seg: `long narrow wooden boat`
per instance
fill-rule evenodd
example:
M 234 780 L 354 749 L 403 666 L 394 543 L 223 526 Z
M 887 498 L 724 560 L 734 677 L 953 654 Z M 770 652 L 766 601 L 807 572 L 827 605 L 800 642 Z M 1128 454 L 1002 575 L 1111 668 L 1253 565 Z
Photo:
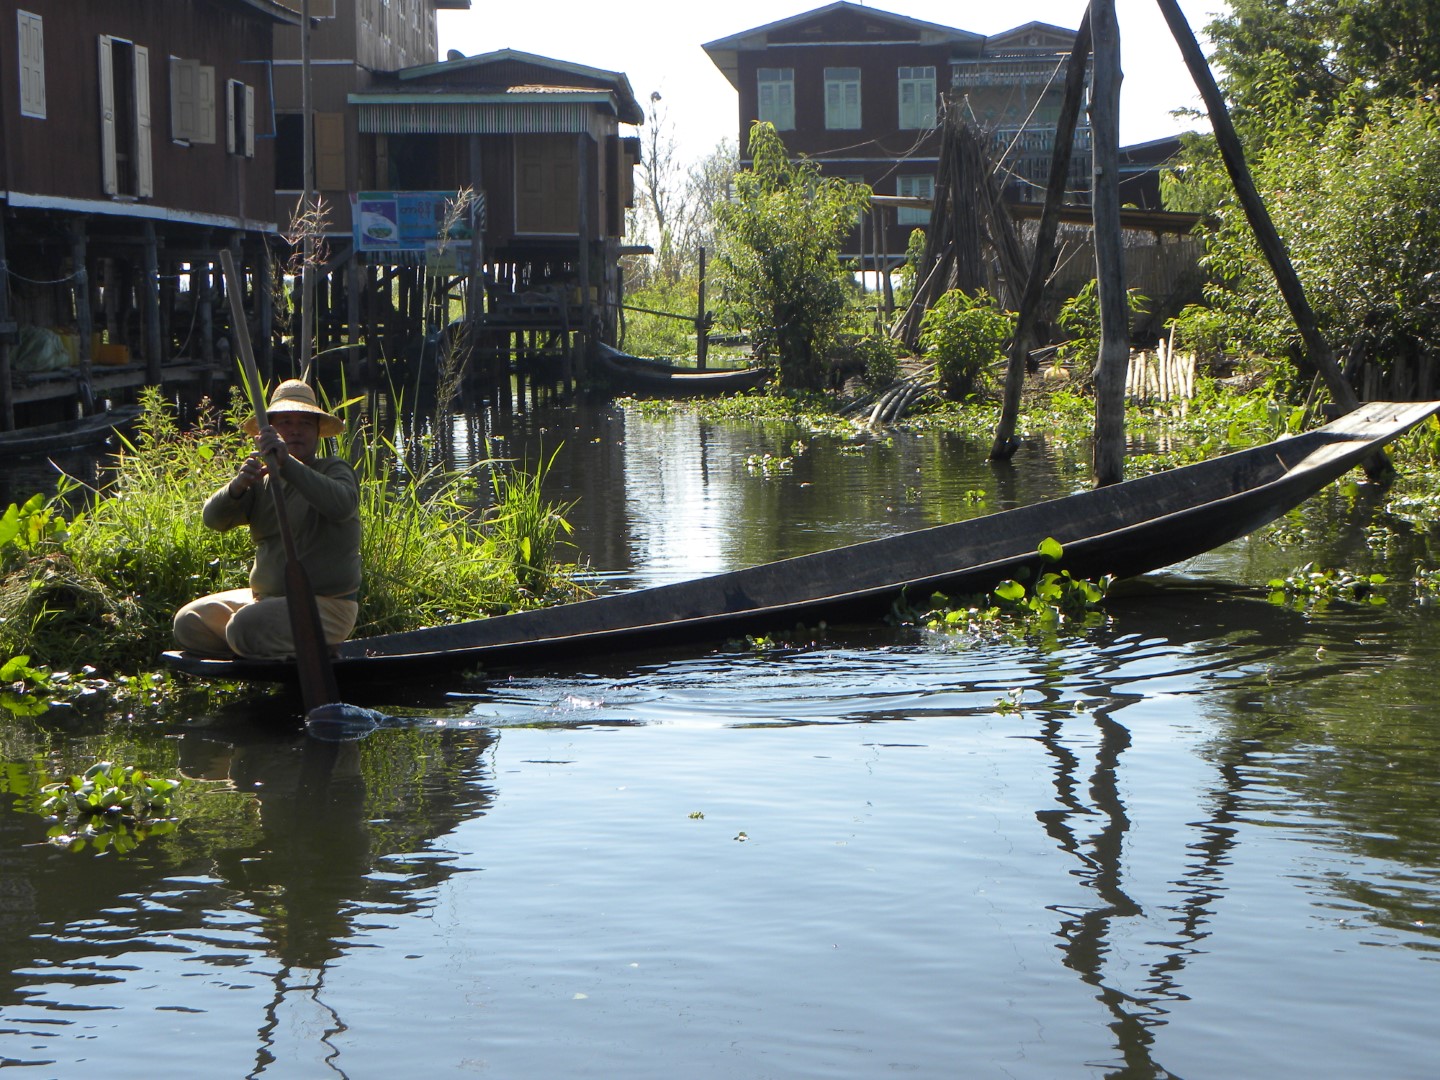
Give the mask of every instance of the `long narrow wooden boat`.
M 346 642 L 339 650 L 334 667 L 342 684 L 477 666 L 502 667 L 535 662 L 562 663 L 585 652 L 621 650 L 789 628 L 802 623 L 879 617 L 903 594 L 923 604 L 938 589 L 962 596 L 987 591 L 1003 580 L 1040 569 L 1039 544 L 1051 536 L 1064 546 L 1063 566 L 1080 578 L 1130 577 L 1182 561 L 1250 533 L 1284 514 L 1440 409 L 1440 401 L 1413 403 L 1370 403 L 1322 428 L 1200 463 L 1002 512 L 706 577 L 544 609 Z M 163 658 L 175 670 L 215 679 L 284 681 L 293 677 L 293 663 L 210 659 L 171 652 Z
M 663 361 L 632 356 L 598 342 L 597 354 L 607 384 L 616 392 L 668 396 L 698 396 L 750 390 L 762 385 L 773 376 L 773 369 L 765 367 L 743 368 L 709 368 L 701 370 L 676 366 Z
M 15 457 L 82 448 L 102 442 L 111 436 L 117 427 L 123 427 L 134 422 L 140 413 L 139 406 L 119 406 L 114 409 L 68 421 L 18 428 L 8 432 L 0 432 L 0 457 Z

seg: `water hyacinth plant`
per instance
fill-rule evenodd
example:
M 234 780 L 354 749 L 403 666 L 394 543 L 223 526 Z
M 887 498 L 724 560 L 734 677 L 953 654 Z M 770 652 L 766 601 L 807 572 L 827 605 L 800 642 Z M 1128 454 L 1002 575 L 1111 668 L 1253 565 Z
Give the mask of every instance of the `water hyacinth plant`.
M 1063 627 L 1070 630 L 1101 624 L 1106 620 L 1100 607 L 1114 580 L 1109 574 L 1097 582 L 1075 577 L 1057 565 L 1063 557 L 1063 546 L 1050 536 L 1036 548 L 1043 563 L 1057 567 L 1043 572 L 1029 588 L 1019 579 L 1006 579 L 986 596 L 955 600 L 938 593 L 931 598 L 929 610 L 904 618 L 929 630 L 982 636 L 1052 636 Z
M 149 835 L 174 829 L 174 819 L 171 815 L 172 797 L 182 781 L 152 776 L 133 766 L 100 761 L 82 773 L 42 787 L 41 811 L 55 819 L 47 834 L 50 843 L 76 851 L 91 845 L 98 854 L 110 849 L 124 855 Z

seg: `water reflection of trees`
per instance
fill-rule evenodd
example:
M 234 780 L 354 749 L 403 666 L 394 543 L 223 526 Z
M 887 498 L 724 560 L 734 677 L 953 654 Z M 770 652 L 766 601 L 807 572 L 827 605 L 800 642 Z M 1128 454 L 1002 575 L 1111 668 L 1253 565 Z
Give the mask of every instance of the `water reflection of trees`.
M 1377 924 L 1440 940 L 1440 811 L 1436 800 L 1440 731 L 1435 722 L 1433 673 L 1440 654 L 1440 624 L 1435 608 L 1409 604 L 1403 596 L 1387 609 L 1334 604 L 1305 613 L 1303 632 L 1293 636 L 1262 679 L 1251 680 L 1218 699 L 1211 713 L 1220 734 L 1205 751 L 1212 761 L 1233 758 L 1237 745 L 1251 748 L 1243 763 L 1245 785 L 1264 788 L 1267 797 L 1246 802 L 1237 811 L 1250 820 L 1271 821 L 1283 816 L 1325 822 L 1324 842 L 1374 862 L 1374 870 L 1324 878 L 1323 889 L 1361 908 Z
M 1183 870 L 1169 882 L 1169 894 L 1182 898 L 1167 907 L 1168 939 L 1147 943 L 1155 952 L 1136 980 L 1125 977 L 1138 968 L 1123 959 L 1115 962 L 1113 938 L 1132 922 L 1156 919 L 1128 892 L 1124 842 L 1131 827 L 1120 785 L 1122 758 L 1132 741 L 1129 729 L 1113 715 L 1137 699 L 1124 668 L 1147 652 L 1140 637 L 1097 651 L 1084 674 L 1084 698 L 1098 703 L 1089 712 L 1062 705 L 1063 693 L 1075 694 L 1075 672 L 1052 664 L 1039 690 L 1046 701 L 1037 714 L 1039 729 L 1034 737 L 1050 758 L 1055 803 L 1035 815 L 1058 848 L 1076 859 L 1075 878 L 1095 897 L 1092 905 L 1051 905 L 1061 919 L 1055 931 L 1065 966 L 1077 973 L 1108 1013 L 1118 1061 L 1106 1075 L 1127 1080 L 1174 1075 L 1154 1058 L 1155 1039 L 1171 1011 L 1187 1000 L 1182 977 L 1187 962 L 1210 932 L 1207 927 L 1225 893 L 1223 873 L 1236 840 L 1234 821 L 1242 772 L 1230 766 L 1217 769 L 1217 783 L 1203 800 L 1207 813 L 1191 826 L 1200 838 L 1186 845 Z M 1194 676 L 1219 665 L 1218 657 L 1197 656 L 1190 674 Z
M 1050 759 L 1054 800 L 1035 814 L 1057 847 L 1076 860 L 1075 876 L 1094 898 L 1090 905 L 1053 905 L 1063 959 L 1108 1011 L 1118 1060 L 1108 1075 L 1129 1078 L 1170 1076 L 1154 1057 L 1155 1041 L 1169 1014 L 1185 1000 L 1183 971 L 1210 933 L 1243 824 L 1301 814 L 1326 823 L 1324 840 L 1376 860 L 1377 874 L 1326 877 L 1319 886 L 1363 908 L 1377 924 L 1435 936 L 1440 857 L 1435 768 L 1440 752 L 1430 673 L 1440 652 L 1440 622 L 1429 609 L 1407 608 L 1391 614 L 1351 605 L 1303 613 L 1240 596 L 1193 596 L 1171 591 L 1152 637 L 1170 654 L 1166 679 L 1221 670 L 1236 681 L 1231 689 L 1206 688 L 1200 703 L 1211 714 L 1218 735 L 1200 749 L 1214 776 L 1185 846 L 1183 868 L 1169 881 L 1164 912 L 1146 912 L 1127 888 L 1124 842 L 1131 825 L 1121 791 L 1121 765 L 1132 734 L 1115 716 L 1143 692 L 1144 662 L 1129 676 L 1125 668 L 1142 655 L 1149 628 L 1142 612 L 1128 608 L 1120 622 L 1136 635 L 1087 653 L 1081 674 L 1057 660 L 1040 678 L 1037 740 Z M 1156 952 L 1142 967 L 1116 961 L 1115 942 L 1130 922 L 1163 917 L 1170 930 L 1147 946 Z M 1176 671 L 1177 641 L 1194 641 L 1190 671 Z M 1098 704 L 1089 713 L 1063 705 L 1061 696 L 1077 697 L 1077 676 L 1084 689 L 1078 695 Z
M 0 865 L 6 885 L 0 897 L 0 1001 L 25 1000 L 41 982 L 81 988 L 129 979 L 136 956 L 155 950 L 191 949 L 221 966 L 265 967 L 264 955 L 274 958 L 274 996 L 258 1023 L 257 1074 L 276 1058 L 267 1048 L 277 1036 L 279 1016 L 302 1001 L 322 1010 L 324 972 L 361 935 L 367 915 L 419 911 L 455 869 L 445 854 L 427 850 L 432 840 L 484 810 L 493 797 L 486 749 L 491 736 L 480 730 L 387 729 L 362 742 L 338 743 L 248 729 L 221 735 L 211 732 L 159 733 L 128 748 L 152 767 L 176 769 L 204 782 L 233 784 L 238 796 L 214 789 L 202 792 L 176 834 L 151 839 L 123 860 L 64 853 L 43 844 L 44 820 L 0 802 Z M 82 761 L 97 749 L 126 752 L 110 735 L 62 741 L 66 758 Z M 43 759 L 44 736 L 36 736 L 30 749 L 6 743 L 11 769 Z M 321 1028 L 343 1027 L 343 1019 L 332 1016 Z M 50 1008 L 41 996 L 36 1017 Z

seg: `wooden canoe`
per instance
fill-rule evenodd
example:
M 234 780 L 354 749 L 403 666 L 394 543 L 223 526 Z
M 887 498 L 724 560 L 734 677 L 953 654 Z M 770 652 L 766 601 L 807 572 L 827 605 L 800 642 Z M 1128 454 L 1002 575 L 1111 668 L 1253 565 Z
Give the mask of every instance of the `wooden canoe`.
M 0 432 L 0 457 L 15 457 L 81 448 L 103 442 L 112 435 L 117 427 L 124 427 L 134 422 L 141 412 L 139 406 L 119 406 L 113 409 L 69 421 L 18 428 L 8 432 Z
M 1369 403 L 1323 428 L 1180 468 L 1011 510 L 724 573 L 550 608 L 346 642 L 339 650 L 334 667 L 342 684 L 478 666 L 501 667 L 530 663 L 562 664 L 583 652 L 608 652 L 793 628 L 797 623 L 880 618 L 902 594 L 922 604 L 938 589 L 962 596 L 988 591 L 1002 580 L 1041 569 L 1037 547 L 1050 536 L 1064 545 L 1063 567 L 1080 578 L 1130 577 L 1173 564 L 1239 538 L 1277 519 L 1440 408 L 1440 401 L 1415 403 Z M 207 659 L 169 651 L 163 658 L 172 669 L 213 679 L 285 681 L 293 678 L 294 663 Z
M 708 368 L 704 370 L 676 366 L 660 360 L 632 356 L 614 349 L 602 343 L 597 343 L 597 355 L 605 382 L 613 391 L 641 395 L 664 396 L 696 396 L 745 391 L 760 387 L 772 377 L 773 369 L 765 367 L 745 368 Z

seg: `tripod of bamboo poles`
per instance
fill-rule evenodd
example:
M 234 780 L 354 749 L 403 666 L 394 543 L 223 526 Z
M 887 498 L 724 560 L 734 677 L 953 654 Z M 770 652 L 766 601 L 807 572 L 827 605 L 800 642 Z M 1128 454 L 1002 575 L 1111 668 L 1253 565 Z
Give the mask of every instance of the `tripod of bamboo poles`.
M 1093 475 L 1096 485 L 1122 480 L 1124 445 L 1124 389 L 1129 356 L 1129 328 L 1120 219 L 1118 156 L 1119 91 L 1121 82 L 1120 35 L 1114 0 L 1090 0 L 1073 48 L 1053 151 L 1049 184 L 1008 361 L 1004 402 L 990 457 L 1004 460 L 1014 453 L 1016 425 L 1027 362 L 1044 287 L 1054 267 L 1054 242 L 1083 91 L 1086 58 L 1094 57 L 1090 113 L 1094 149 L 1091 184 L 1101 330 L 1095 382 L 1096 398 Z M 1304 342 L 1308 360 L 1324 382 L 1338 408 L 1347 413 L 1359 405 L 1357 394 L 1343 375 L 1254 182 L 1220 90 L 1177 0 L 1156 0 L 1207 108 L 1220 151 L 1234 188 Z M 1392 471 L 1388 459 L 1381 452 L 1365 462 L 1364 469 L 1374 479 Z

